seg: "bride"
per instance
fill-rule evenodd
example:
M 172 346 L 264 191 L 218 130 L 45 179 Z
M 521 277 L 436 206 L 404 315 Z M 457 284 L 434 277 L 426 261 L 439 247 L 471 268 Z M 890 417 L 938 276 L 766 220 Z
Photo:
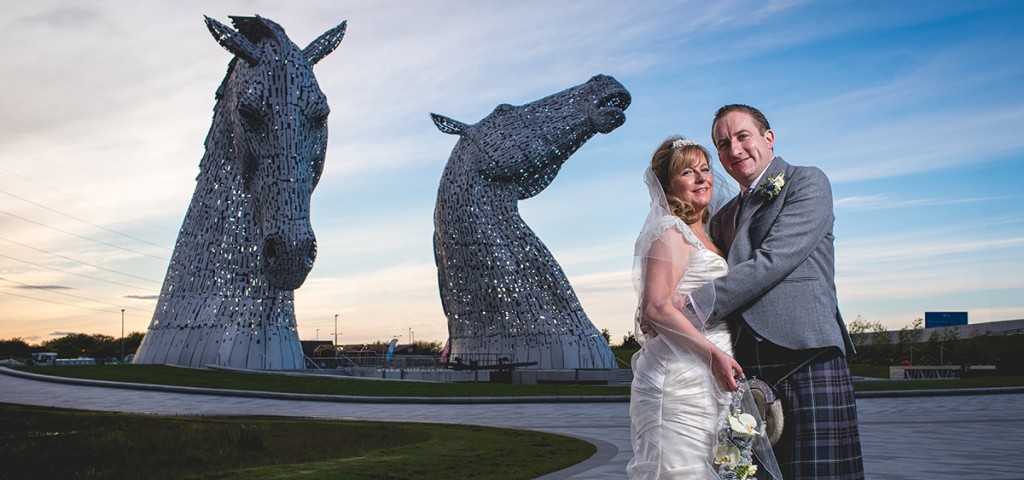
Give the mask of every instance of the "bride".
M 637 319 L 637 337 L 643 346 L 632 358 L 634 377 L 631 388 L 630 413 L 634 457 L 626 468 L 630 479 L 703 478 L 719 479 L 712 453 L 718 440 L 720 419 L 732 401 L 744 372 L 732 355 L 732 342 L 728 326 L 723 322 L 707 325 L 692 314 L 683 314 L 683 304 L 688 292 L 728 272 L 728 265 L 721 252 L 708 237 L 702 225 L 710 218 L 712 205 L 723 205 L 729 196 L 715 192 L 715 179 L 710 166 L 710 153 L 696 142 L 673 136 L 664 141 L 655 152 L 644 177 L 651 194 L 651 210 L 636 243 L 634 277 L 639 296 Z

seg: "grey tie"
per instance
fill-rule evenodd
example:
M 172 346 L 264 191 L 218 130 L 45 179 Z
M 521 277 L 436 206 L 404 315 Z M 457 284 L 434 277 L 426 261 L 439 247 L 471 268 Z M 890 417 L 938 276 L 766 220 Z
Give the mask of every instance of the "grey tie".
M 740 195 L 739 205 L 736 211 L 736 216 L 735 221 L 737 229 L 742 221 L 744 211 L 751 195 L 750 195 L 753 190 L 753 186 L 742 191 Z

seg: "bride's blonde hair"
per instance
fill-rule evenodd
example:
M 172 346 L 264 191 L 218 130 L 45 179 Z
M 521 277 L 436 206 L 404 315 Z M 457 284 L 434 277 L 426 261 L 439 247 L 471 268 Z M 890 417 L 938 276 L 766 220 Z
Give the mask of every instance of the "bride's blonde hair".
M 698 218 L 694 207 L 688 202 L 684 201 L 669 192 L 669 186 L 673 178 L 687 168 L 696 168 L 700 161 L 705 160 L 710 166 L 711 162 L 710 153 L 702 146 L 694 142 L 677 136 L 665 139 L 652 155 L 651 168 L 661 185 L 667 199 L 670 213 L 680 218 L 688 225 L 698 222 L 706 223 L 710 217 L 708 209 L 704 210 L 702 217 Z

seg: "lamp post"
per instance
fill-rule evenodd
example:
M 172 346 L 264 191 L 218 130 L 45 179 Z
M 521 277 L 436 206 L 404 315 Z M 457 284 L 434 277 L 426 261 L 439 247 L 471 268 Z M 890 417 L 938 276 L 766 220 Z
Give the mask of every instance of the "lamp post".
M 337 336 L 338 336 L 337 328 L 338 322 L 338 313 L 333 316 L 335 317 L 334 334 L 334 345 L 337 346 L 338 342 Z
M 317 328 L 316 331 L 316 339 L 318 342 L 319 338 L 319 328 Z
M 125 357 L 124 336 L 124 317 L 125 309 L 121 308 L 121 355 L 120 359 L 119 364 L 123 362 Z

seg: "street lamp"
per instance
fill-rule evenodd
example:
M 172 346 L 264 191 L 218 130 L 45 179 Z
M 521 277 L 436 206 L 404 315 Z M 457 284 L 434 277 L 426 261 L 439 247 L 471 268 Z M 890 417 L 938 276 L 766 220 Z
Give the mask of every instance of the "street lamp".
M 124 338 L 124 317 L 125 309 L 121 308 L 121 355 L 120 359 L 119 364 L 123 362 L 125 357 Z
M 338 334 L 337 330 L 338 320 L 338 313 L 333 316 L 335 317 L 334 334 L 334 343 L 335 347 L 338 343 L 338 339 L 337 338 Z

